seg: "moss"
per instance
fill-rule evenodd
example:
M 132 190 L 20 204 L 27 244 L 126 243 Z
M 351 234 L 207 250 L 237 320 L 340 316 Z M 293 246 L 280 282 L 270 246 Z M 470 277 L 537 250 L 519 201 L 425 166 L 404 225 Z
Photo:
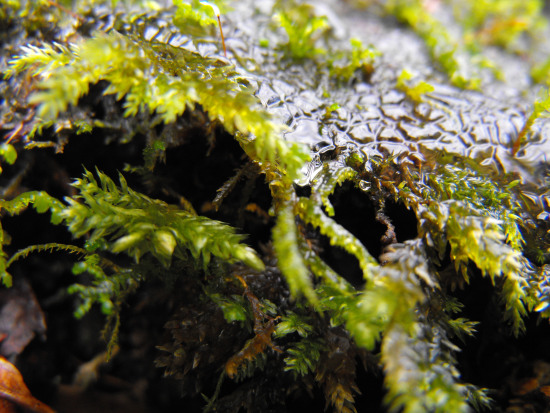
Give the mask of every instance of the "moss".
M 88 284 L 78 282 L 69 290 L 81 300 L 75 314 L 81 318 L 96 303 L 107 317 L 107 338 L 113 347 L 120 327 L 120 310 L 136 290 L 158 278 L 181 289 L 180 306 L 166 327 L 172 338 L 162 345 L 158 365 L 183 382 L 186 394 L 195 396 L 205 388 L 213 391 L 205 408 L 254 411 L 283 405 L 289 394 L 314 386 L 322 390 L 328 405 L 338 412 L 352 412 L 359 392 L 357 360 L 366 362 L 375 355 L 383 372 L 389 410 L 460 412 L 489 405 L 488 392 L 463 379 L 457 357 L 460 341 L 476 334 L 477 323 L 460 316 L 456 289 L 463 289 L 476 278 L 487 277 L 498 308 L 499 334 L 523 335 L 527 313 L 546 319 L 549 314 L 546 284 L 548 239 L 540 237 L 549 227 L 544 154 L 538 148 L 547 144 L 546 101 L 537 103 L 532 115 L 525 114 L 528 101 L 521 98 L 507 102 L 464 89 L 483 85 L 481 77 L 465 75 L 460 52 L 473 53 L 464 39 L 455 40 L 440 20 L 419 2 L 385 2 L 382 9 L 413 28 L 426 43 L 430 55 L 447 78 L 432 68 L 412 79 L 406 63 L 365 46 L 371 39 L 338 39 L 334 22 L 311 4 L 278 1 L 268 13 L 236 4 L 234 14 L 222 6 L 228 48 L 225 58 L 209 5 L 176 1 L 173 8 L 141 11 L 116 9 L 104 14 L 94 3 L 78 5 L 79 23 L 67 29 L 68 16 L 49 5 L 54 20 L 32 31 L 12 25 L 7 29 L 23 35 L 9 44 L 2 86 L 13 104 L 2 106 L 3 129 L 12 143 L 3 146 L 3 161 L 17 166 L 22 153 L 41 151 L 46 144 L 63 151 L 68 142 L 101 134 L 101 146 L 113 142 L 127 144 L 143 153 L 143 163 L 124 167 L 134 184 L 120 174 L 117 183 L 105 173 L 84 171 L 60 200 L 42 191 L 27 192 L 0 202 L 0 208 L 13 216 L 31 206 L 71 232 L 75 245 L 55 242 L 11 252 L 4 232 L 0 268 L 5 286 L 11 283 L 9 271 L 31 252 L 54 249 L 78 254 L 72 273 L 92 275 Z M 188 149 L 199 140 L 206 149 L 188 163 L 201 164 L 209 156 L 230 156 L 237 173 L 210 171 L 221 184 L 209 203 L 195 193 L 208 187 L 197 174 L 166 155 L 177 148 Z M 368 242 L 338 219 L 347 206 L 338 204 L 336 192 L 353 186 L 375 213 L 369 226 L 380 225 L 384 236 Z M 337 252 L 358 265 L 359 284 L 333 269 L 326 255 Z M 506 19 L 501 9 L 480 9 L 475 20 L 457 22 L 473 30 L 486 30 L 489 19 Z M 407 240 L 400 235 L 401 219 L 390 211 L 392 202 L 410 210 L 417 228 Z M 252 213 L 264 243 L 247 238 L 236 230 Z M 505 38 L 495 33 L 490 43 L 504 45 L 516 42 L 522 30 Z M 27 22 L 16 4 L 4 20 Z M 214 154 L 225 138 L 235 140 L 231 152 Z M 524 12 L 533 21 L 543 18 L 534 4 Z M 248 395 L 272 388 L 269 396 L 253 402 Z M 508 96 L 508 89 L 492 77 L 490 86 Z M 222 384 L 226 379 L 235 382 L 234 392 L 224 393 Z M 267 196 L 253 187 L 265 181 Z M 538 249 L 540 261 L 532 259 L 532 249 Z M 190 193 L 179 193 L 176 188 L 192 188 Z

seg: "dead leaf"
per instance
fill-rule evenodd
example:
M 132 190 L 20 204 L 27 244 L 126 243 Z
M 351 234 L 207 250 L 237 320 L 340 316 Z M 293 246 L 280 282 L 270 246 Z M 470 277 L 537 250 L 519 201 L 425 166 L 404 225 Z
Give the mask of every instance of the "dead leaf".
M 24 382 L 22 376 L 15 366 L 10 363 L 4 358 L 0 356 L 0 412 L 15 412 L 15 405 L 34 413 L 54 413 L 54 410 L 38 400 L 34 398 Z
M 4 399 L 0 399 L 0 412 L 3 413 L 16 413 L 15 407 L 14 403 Z
M 514 389 L 514 394 L 519 396 L 524 395 L 531 392 L 535 390 L 539 387 L 539 383 L 537 379 L 535 378 L 529 377 L 531 378 L 527 378 L 520 380 L 517 384 L 517 388 Z
M 46 325 L 44 315 L 38 303 L 30 285 L 25 279 L 17 278 L 12 288 L 0 290 L 0 303 L 2 303 L 0 310 L 0 335 L 6 335 L 0 346 L 0 354 L 6 357 L 20 354 L 27 345 L 37 334 L 44 337 L 46 330 Z
M 539 390 L 545 395 L 545 396 L 550 398 L 550 386 L 546 385 L 548 386 L 541 386 Z

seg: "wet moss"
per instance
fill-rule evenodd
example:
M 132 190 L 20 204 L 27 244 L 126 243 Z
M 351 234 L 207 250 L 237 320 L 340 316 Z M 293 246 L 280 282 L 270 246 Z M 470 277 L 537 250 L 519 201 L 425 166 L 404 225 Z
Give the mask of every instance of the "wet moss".
M 71 288 L 80 298 L 79 316 L 98 303 L 108 317 L 108 338 L 113 346 L 119 329 L 119 313 L 129 294 L 159 278 L 181 290 L 157 364 L 181 381 L 187 398 L 207 392 L 206 410 L 249 411 L 282 409 L 286 402 L 316 387 L 336 412 L 352 412 L 361 387 L 359 363 L 384 371 L 385 405 L 394 410 L 459 412 L 489 404 L 485 382 L 470 374 L 467 357 L 457 359 L 458 346 L 475 334 L 475 324 L 460 316 L 459 298 L 470 307 L 472 297 L 455 292 L 480 279 L 495 306 L 484 334 L 496 329 L 501 337 L 517 336 L 533 326 L 525 321 L 528 313 L 545 321 L 549 314 L 547 257 L 550 208 L 547 190 L 549 130 L 543 102 L 530 111 L 534 85 L 505 83 L 473 63 L 478 52 L 467 36 L 510 20 L 499 7 L 470 22 L 447 11 L 430 11 L 423 2 L 377 2 L 381 8 L 354 9 L 358 2 L 343 3 L 338 15 L 328 12 L 331 1 L 314 5 L 282 0 L 272 4 L 239 2 L 223 16 L 227 58 L 223 54 L 212 18 L 196 3 L 176 2 L 173 9 L 125 10 L 83 4 L 78 16 L 63 16 L 58 6 L 49 6 L 54 20 L 37 28 L 7 24 L 14 37 L 4 39 L 2 90 L 12 99 L 1 106 L 2 130 L 21 153 L 49 145 L 79 158 L 63 165 L 73 176 L 75 163 L 102 165 L 111 173 L 124 168 L 133 181 L 87 172 L 68 189 L 65 203 L 42 192 L 28 192 L 0 204 L 5 212 L 17 215 L 30 204 L 40 213 L 52 212 L 53 224 L 66 226 L 81 245 L 50 244 L 2 254 L 2 280 L 8 285 L 10 267 L 32 251 L 52 248 L 81 254 L 74 273 L 90 273 L 92 282 Z M 114 164 L 99 161 L 92 151 L 71 151 L 77 139 L 93 142 L 101 150 L 115 144 L 129 153 L 118 153 Z M 517 63 L 512 44 L 531 31 L 519 30 L 507 36 L 494 30 L 487 43 L 505 46 L 501 53 Z M 443 22 L 450 17 L 452 26 L 467 28 L 458 48 Z M 28 22 L 17 5 L 0 16 L 3 20 Z M 532 21 L 545 21 L 535 1 L 524 13 Z M 359 21 L 358 38 L 350 41 L 345 29 Z M 419 54 L 411 59 L 402 46 L 416 42 Z M 252 235 L 247 241 L 234 227 Z M 44 7 L 30 2 L 23 7 Z

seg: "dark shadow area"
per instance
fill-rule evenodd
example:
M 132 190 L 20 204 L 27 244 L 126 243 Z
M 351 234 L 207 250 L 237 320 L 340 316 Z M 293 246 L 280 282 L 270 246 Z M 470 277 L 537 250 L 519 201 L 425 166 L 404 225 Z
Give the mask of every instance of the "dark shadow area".
M 376 220 L 376 211 L 374 206 L 368 195 L 348 182 L 337 188 L 334 193 L 330 198 L 335 210 L 334 220 L 345 228 L 356 237 L 366 248 L 371 255 L 377 259 L 382 251 L 381 237 L 386 233 L 386 227 Z
M 122 173 L 132 188 L 140 183 L 132 174 L 123 172 L 122 168 L 127 164 L 132 165 L 140 165 L 143 161 L 143 157 L 142 152 L 145 145 L 145 140 L 143 136 L 139 135 L 134 137 L 130 142 L 126 143 L 112 142 L 108 144 L 105 143 L 105 135 L 106 131 L 98 130 L 91 133 L 72 137 L 65 146 L 63 153 L 52 158 L 64 169 L 67 176 L 72 179 L 81 177 L 84 172 L 84 168 L 94 173 L 96 169 L 106 174 L 118 184 L 118 172 Z
M 246 236 L 245 241 L 255 248 L 269 240 L 273 223 L 268 213 L 272 200 L 269 188 L 254 165 L 247 164 L 247 159 L 241 147 L 232 136 L 218 128 L 214 140 L 209 139 L 204 130 L 199 128 L 187 134 L 188 142 L 166 151 L 166 162 L 158 164 L 155 171 L 155 181 L 145 182 L 153 197 L 157 197 L 172 203 L 178 203 L 178 197 L 183 197 L 190 202 L 198 214 L 227 223 Z M 214 201 L 222 188 L 228 188 L 223 193 L 223 199 L 215 205 Z
M 415 239 L 418 235 L 416 214 L 402 203 L 396 202 L 392 199 L 387 199 L 385 202 L 385 213 L 390 219 L 395 228 L 396 240 L 401 243 L 407 240 Z
M 359 262 L 355 256 L 347 252 L 342 248 L 330 245 L 329 238 L 318 233 L 318 238 L 321 249 L 320 257 L 337 273 L 356 288 L 361 288 L 365 282 L 362 271 L 359 265 Z
M 231 177 L 235 174 L 236 170 L 245 164 L 244 153 L 237 142 L 229 135 L 221 130 L 215 134 L 215 138 L 212 142 L 203 129 L 197 128 L 186 132 L 186 142 L 178 146 L 166 150 L 166 162 L 157 164 L 155 171 L 158 180 L 157 185 L 150 188 L 155 196 L 161 197 L 163 189 L 171 188 L 176 193 L 190 201 L 194 208 L 198 211 L 202 210 L 205 203 L 212 202 L 216 196 L 216 191 Z
M 275 218 L 268 214 L 272 204 L 272 197 L 269 187 L 265 182 L 263 175 L 258 176 L 256 175 L 249 177 L 243 176 L 223 201 L 217 211 L 210 209 L 199 211 L 200 214 L 215 219 L 225 222 L 234 227 L 241 233 L 247 237 L 243 240 L 257 250 L 263 245 L 267 244 L 271 238 L 271 231 L 275 223 Z
M 356 380 L 357 385 L 361 391 L 361 394 L 356 395 L 356 401 L 355 406 L 357 410 L 357 413 L 383 413 L 388 411 L 383 402 L 386 392 L 383 385 L 383 373 L 377 366 L 375 371 L 370 371 L 366 369 L 362 362 L 358 359 L 357 361 Z
M 304 186 L 294 185 L 294 188 L 298 197 L 303 197 L 308 198 L 311 196 L 311 192 L 312 192 L 311 186 L 307 185 Z
M 190 202 L 198 214 L 227 223 L 247 237 L 244 241 L 256 248 L 270 239 L 273 220 L 268 213 L 272 200 L 270 190 L 256 166 L 248 163 L 246 155 L 236 140 L 220 128 L 216 129 L 214 141 L 206 135 L 204 130 L 198 128 L 193 132 L 189 132 L 186 144 L 166 150 L 166 162 L 158 164 L 155 171 L 156 181 L 146 183 L 153 197 L 164 199 L 171 203 L 178 203 L 177 195 L 183 197 Z M 215 201 L 222 194 L 221 200 Z
M 330 199 L 335 209 L 334 220 L 345 228 L 361 241 L 372 256 L 378 259 L 384 246 L 382 239 L 388 231 L 388 227 L 377 214 L 378 207 L 368 194 L 357 188 L 350 183 L 346 183 L 336 189 Z M 401 203 L 397 203 L 390 199 L 386 199 L 384 207 L 384 213 L 389 220 L 389 224 L 393 224 L 397 242 L 403 242 L 417 237 L 417 221 L 414 212 L 408 209 Z
M 466 339 L 464 344 L 459 343 L 463 350 L 457 354 L 458 366 L 463 380 L 490 389 L 490 395 L 495 401 L 493 411 L 498 412 L 510 411 L 548 412 L 548 399 L 541 388 L 545 378 L 550 374 L 550 325 L 546 319 L 542 319 L 534 312 L 524 318 L 526 332 L 516 337 L 512 334 L 511 328 L 504 323 L 502 317 L 503 306 L 497 298 L 499 286 L 493 287 L 489 278 L 483 278 L 477 269 L 469 285 L 454 294 L 465 306 L 462 312 L 455 317 L 465 317 L 474 321 L 479 321 L 475 335 Z

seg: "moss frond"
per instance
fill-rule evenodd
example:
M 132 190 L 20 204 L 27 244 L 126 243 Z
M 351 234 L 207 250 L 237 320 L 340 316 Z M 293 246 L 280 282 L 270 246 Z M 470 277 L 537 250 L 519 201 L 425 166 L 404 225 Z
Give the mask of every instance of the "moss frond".
M 321 356 L 321 352 L 325 347 L 324 343 L 318 339 L 302 339 L 286 350 L 287 356 L 285 359 L 285 366 L 284 370 L 292 372 L 295 378 L 299 375 L 305 375 L 313 372 L 317 369 L 317 365 Z
M 411 73 L 404 69 L 399 76 L 396 85 L 397 89 L 402 90 L 407 96 L 411 100 L 416 103 L 422 102 L 422 98 L 426 93 L 434 92 L 434 87 L 428 83 L 424 81 L 420 81 L 411 86 L 408 82 L 414 77 Z
M 529 310 L 537 312 L 544 318 L 550 318 L 550 265 L 546 264 L 538 269 L 532 269 L 528 270 L 529 278 L 528 286 L 527 290 L 529 298 Z
M 173 23 L 184 33 L 190 33 L 196 35 L 204 34 L 206 29 L 207 30 L 213 26 L 217 26 L 218 22 L 212 15 L 212 11 L 210 7 L 197 0 L 193 0 L 192 2 L 185 2 L 182 0 L 174 0 L 174 4 L 176 8 L 173 19 Z
M 447 239 L 451 247 L 451 256 L 457 268 L 461 270 L 467 280 L 467 264 L 471 259 L 484 275 L 489 275 L 494 285 L 496 277 L 504 277 L 502 292 L 506 308 L 506 316 L 513 324 L 513 330 L 517 335 L 523 328 L 522 318 L 526 313 L 524 301 L 526 297 L 525 290 L 527 283 L 525 278 L 522 274 L 521 256 L 520 252 L 512 248 L 505 243 L 505 236 L 498 221 L 488 218 L 484 218 L 466 215 L 462 205 L 454 204 L 449 207 L 449 219 L 447 223 Z
M 300 62 L 311 60 L 319 63 L 317 70 L 327 68 L 331 78 L 345 83 L 349 81 L 357 74 L 367 77 L 373 72 L 376 59 L 381 55 L 372 45 L 366 46 L 357 38 L 352 38 L 345 47 L 336 46 L 327 41 L 333 27 L 327 15 L 320 14 L 312 4 L 295 2 L 295 0 L 279 0 L 273 5 L 275 27 L 283 29 L 288 41 L 277 44 L 287 58 Z
M 83 284 L 75 283 L 68 288 L 68 293 L 76 295 L 78 299 L 78 305 L 74 312 L 75 318 L 81 318 L 89 312 L 93 305 L 99 305 L 100 310 L 106 317 L 106 322 L 103 331 L 103 337 L 107 343 L 108 355 L 112 354 L 117 345 L 120 325 L 120 314 L 122 306 L 129 295 L 137 290 L 144 278 L 143 274 L 130 268 L 123 268 L 94 253 L 88 253 L 83 260 L 73 265 L 73 275 L 88 273 L 93 277 L 91 284 Z M 108 266 L 109 273 L 105 272 Z
M 378 269 L 373 285 L 360 293 L 354 307 L 350 307 L 346 315 L 346 325 L 359 345 L 368 349 L 373 349 L 375 344 L 379 341 L 381 336 L 392 323 L 399 323 L 407 331 L 412 331 L 416 318 L 413 310 L 427 298 L 420 286 L 419 280 L 428 278 L 428 271 L 423 256 L 421 244 L 410 242 L 404 245 L 398 245 L 387 257 L 388 263 Z M 420 255 L 408 254 L 413 250 Z
M 58 224 L 62 221 L 59 214 L 64 206 L 63 203 L 43 191 L 29 191 L 21 194 L 10 200 L 4 199 L 0 199 L 0 211 L 4 210 L 11 215 L 18 215 L 31 205 L 40 214 L 51 210 L 51 224 Z M 8 259 L 8 255 L 3 251 L 3 246 L 8 244 L 9 236 L 0 225 L 0 278 L 3 284 L 8 287 L 12 286 L 12 275 L 6 271 L 15 258 Z M 22 255 L 28 254 L 31 250 L 27 251 L 23 250 Z M 16 252 L 15 259 L 20 258 Z
M 298 314 L 292 311 L 288 311 L 285 316 L 281 317 L 281 321 L 277 325 L 275 335 L 278 339 L 289 334 L 297 333 L 300 336 L 304 338 L 308 337 L 313 330 L 314 329 L 309 318 Z
M 284 29 L 288 37 L 288 41 L 285 46 L 287 53 L 293 58 L 299 60 L 309 58 L 315 58 L 316 55 L 320 55 L 326 53 L 324 49 L 317 47 L 317 41 L 321 39 L 327 32 L 330 27 L 326 16 L 316 16 L 314 7 L 309 4 L 298 4 L 291 1 L 285 1 L 281 4 L 274 7 L 279 10 L 275 15 L 274 18 L 278 25 Z
M 387 1 L 384 6 L 387 13 L 391 14 L 404 23 L 410 26 L 424 41 L 429 49 L 434 60 L 440 65 L 443 70 L 449 77 L 451 82 L 458 87 L 475 89 L 479 88 L 480 82 L 479 74 L 471 71 L 471 67 L 475 67 L 468 53 L 460 43 L 460 39 L 454 37 L 444 24 L 428 11 L 421 1 L 395 0 L 397 1 Z M 462 56 L 467 56 L 466 60 Z
M 465 38 L 473 44 L 477 43 L 495 45 L 513 50 L 518 47 L 517 43 L 522 34 L 527 33 L 531 35 L 536 35 L 545 23 L 541 13 L 544 3 L 539 0 L 520 1 L 516 0 L 507 0 L 501 1 L 489 0 L 475 1 L 469 0 L 465 2 L 454 2 L 453 7 L 454 13 L 461 22 L 465 30 Z
M 466 398 L 466 392 L 464 387 L 456 384 L 459 377 L 458 372 L 454 366 L 454 361 L 449 355 L 449 345 L 437 330 L 429 329 L 421 325 L 416 325 L 412 335 L 400 325 L 393 325 L 386 331 L 381 350 L 382 358 L 386 375 L 386 383 L 389 390 L 386 399 L 393 411 L 402 411 L 406 413 L 437 412 L 445 412 L 460 413 L 470 411 Z
M 327 216 L 326 216 L 321 207 L 309 199 L 301 198 L 297 206 L 299 216 L 307 223 L 319 229 L 321 233 L 329 238 L 331 245 L 340 247 L 357 258 L 365 279 L 370 281 L 373 277 L 373 266 L 377 265 L 375 260 L 357 238 L 353 236 L 350 232 Z
M 76 197 L 67 199 L 69 205 L 60 214 L 68 228 L 77 238 L 89 234 L 91 242 L 101 239 L 108 240 L 109 249 L 114 253 L 124 252 L 138 261 L 145 254 L 150 253 L 165 266 L 169 266 L 174 255 L 185 260 L 187 251 L 196 260 L 207 266 L 213 256 L 228 262 L 242 261 L 253 268 L 263 269 L 264 265 L 253 249 L 239 242 L 244 238 L 227 225 L 201 216 L 194 216 L 189 212 L 148 197 L 129 188 L 121 174 L 119 187 L 105 174 L 98 172 L 99 183 L 94 177 L 92 173 L 87 171 L 83 178 L 76 180 L 73 186 L 80 192 Z
M 351 51 L 345 51 L 341 53 L 333 52 L 328 62 L 329 70 L 330 75 L 336 79 L 346 82 L 353 78 L 356 73 L 361 73 L 367 78 L 374 70 L 374 64 L 381 54 L 373 45 L 365 46 L 359 39 L 353 38 L 350 41 Z
M 26 209 L 31 206 L 39 213 L 43 213 L 49 211 L 53 212 L 51 220 L 53 224 L 58 224 L 61 220 L 59 214 L 65 205 L 60 201 L 43 191 L 29 191 L 17 196 L 11 200 L 0 200 L 0 208 L 12 215 L 17 215 Z
M 140 112 L 158 115 L 164 123 L 171 123 L 188 109 L 200 105 L 210 118 L 219 120 L 230 134 L 239 133 L 244 134 L 239 141 L 246 147 L 252 146 L 251 156 L 261 162 L 278 163 L 292 179 L 298 177 L 300 169 L 309 156 L 299 145 L 288 143 L 280 138 L 281 128 L 261 106 L 244 78 L 215 59 L 204 58 L 171 46 L 128 36 L 113 31 L 108 34 L 98 33 L 93 37 L 67 47 L 55 45 L 23 48 L 23 53 L 10 61 L 9 76 L 28 70 L 39 79 L 39 90 L 30 97 L 30 103 L 38 105 L 37 115 L 44 121 L 54 120 L 89 92 L 90 86 L 105 80 L 110 84 L 103 94 L 114 94 L 118 100 L 124 99 L 125 116 L 135 116 Z
M 325 164 L 317 179 L 314 179 L 312 183 L 312 193 L 314 198 L 319 197 L 321 203 L 324 207 L 328 216 L 334 216 L 334 209 L 328 197 L 333 194 L 336 187 L 347 181 L 353 181 L 357 176 L 357 172 L 349 167 L 334 167 L 329 164 Z
M 78 295 L 80 303 L 75 311 L 75 316 L 80 319 L 89 311 L 94 304 L 99 304 L 102 313 L 108 316 L 115 316 L 119 311 L 125 297 L 131 292 L 136 290 L 142 279 L 139 273 L 114 265 L 109 266 L 110 274 L 105 273 L 105 259 L 99 255 L 87 253 L 84 260 L 77 263 L 73 266 L 73 274 L 76 275 L 87 273 L 93 276 L 92 285 L 74 284 L 68 288 L 68 292 L 72 294 Z
M 522 317 L 526 314 L 525 305 L 525 296 L 526 280 L 522 270 L 524 265 L 521 250 L 524 241 L 518 226 L 518 216 L 514 213 L 521 207 L 516 195 L 505 188 L 500 188 L 468 168 L 460 169 L 447 165 L 436 173 L 426 175 L 425 182 L 430 186 L 422 186 L 416 189 L 426 201 L 413 200 L 421 225 L 421 234 L 431 247 L 437 248 L 440 255 L 444 253 L 449 243 L 455 268 L 461 272 L 465 280 L 469 280 L 468 264 L 472 262 L 496 284 L 496 279 L 502 277 L 504 283 L 501 291 L 506 309 L 506 316 L 513 324 L 513 330 L 517 335 L 523 327 Z M 407 193 L 408 199 L 413 199 L 412 193 Z
M 0 227 L 0 280 L 3 285 L 9 288 L 13 285 L 13 279 L 11 274 L 7 271 L 8 265 L 7 266 L 8 258 L 8 254 L 4 250 L 4 245 L 8 243 L 9 235 L 5 232 L 1 226 Z
M 10 258 L 7 262 L 7 267 L 11 266 L 17 260 L 25 258 L 29 255 L 36 252 L 44 252 L 63 251 L 72 254 L 82 255 L 84 256 L 89 253 L 84 249 L 73 245 L 66 244 L 52 243 L 46 243 L 48 244 L 33 245 L 20 250 L 16 253 L 10 257 Z
M 8 143 L 2 143 L 0 146 L 0 156 L 6 163 L 10 165 L 14 164 L 17 158 L 17 152 L 13 146 L 14 145 L 12 145 Z M 2 172 L 2 168 L 0 166 L 0 173 Z
M 298 240 L 299 238 L 293 204 L 287 203 L 279 212 L 276 225 L 273 230 L 273 241 L 275 250 L 278 255 L 278 265 L 285 277 L 289 285 L 290 290 L 294 296 L 304 295 L 311 303 L 317 303 L 317 298 L 313 288 L 313 284 L 310 273 L 302 257 L 300 250 Z
M 545 96 L 541 98 L 536 100 L 533 106 L 533 109 L 519 133 L 513 144 L 511 149 L 512 155 L 516 155 L 520 148 L 522 144 L 524 144 L 530 133 L 532 132 L 531 129 L 537 120 L 542 117 L 547 116 L 550 109 L 550 90 L 546 89 L 544 92 Z

